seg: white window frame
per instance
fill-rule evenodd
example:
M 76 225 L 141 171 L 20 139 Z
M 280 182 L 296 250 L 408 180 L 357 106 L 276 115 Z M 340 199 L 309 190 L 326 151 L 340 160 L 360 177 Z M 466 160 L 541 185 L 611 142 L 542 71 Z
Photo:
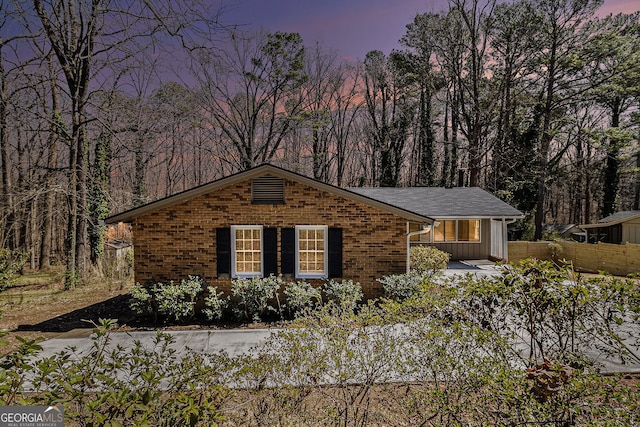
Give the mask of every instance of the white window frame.
M 481 218 L 474 218 L 454 219 L 448 218 L 450 219 L 436 219 L 436 222 L 440 222 L 442 224 L 446 221 L 455 221 L 455 240 L 436 240 L 435 235 L 435 227 L 433 228 L 432 235 L 432 242 L 438 244 L 449 244 L 453 243 L 464 244 L 477 244 L 482 242 L 482 222 L 483 222 Z M 458 221 L 478 221 L 479 238 L 477 241 L 465 240 L 459 240 L 459 226 Z
M 235 226 L 231 226 L 231 278 L 246 278 L 263 277 L 264 267 L 264 249 L 263 226 L 259 225 L 239 225 Z M 236 262 L 236 230 L 260 230 L 260 272 L 238 272 Z
M 300 278 L 324 278 L 328 277 L 328 226 L 320 225 L 299 225 L 295 227 L 295 277 Z M 316 273 L 300 272 L 300 230 L 322 230 L 324 235 L 324 243 L 323 247 L 324 255 L 324 268 L 322 273 Z

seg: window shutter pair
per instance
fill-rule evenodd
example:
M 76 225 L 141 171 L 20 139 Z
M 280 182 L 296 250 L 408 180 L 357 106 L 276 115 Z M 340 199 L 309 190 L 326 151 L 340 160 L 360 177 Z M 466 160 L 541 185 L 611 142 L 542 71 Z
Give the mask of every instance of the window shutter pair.
M 328 272 L 329 278 L 335 278 L 342 277 L 342 228 L 328 228 Z M 281 232 L 281 274 L 295 276 L 295 260 L 296 256 L 295 249 L 295 228 L 283 228 Z
M 217 277 L 230 277 L 231 273 L 231 228 L 217 228 L 216 234 L 217 270 Z M 264 228 L 262 233 L 263 271 L 265 276 L 273 275 L 277 275 L 277 228 Z
M 231 277 L 231 233 L 230 228 L 218 228 L 216 231 L 217 277 Z M 328 272 L 330 278 L 342 277 L 342 228 L 328 228 Z M 264 263 L 263 270 L 265 276 L 277 275 L 277 228 L 263 228 L 263 259 Z M 281 274 L 294 276 L 295 272 L 295 228 L 283 228 L 281 232 Z

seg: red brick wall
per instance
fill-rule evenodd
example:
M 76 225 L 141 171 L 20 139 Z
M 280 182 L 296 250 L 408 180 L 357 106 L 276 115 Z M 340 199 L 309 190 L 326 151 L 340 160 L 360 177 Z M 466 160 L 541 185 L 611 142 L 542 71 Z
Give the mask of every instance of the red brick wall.
M 367 298 L 373 298 L 382 295 L 382 285 L 375 280 L 390 273 L 404 273 L 406 260 L 406 220 L 394 215 L 342 197 L 291 181 L 285 181 L 285 205 L 251 205 L 251 180 L 212 192 L 212 193 L 140 217 L 134 221 L 135 270 L 135 280 L 142 284 L 152 281 L 180 280 L 189 275 L 203 276 L 208 283 L 229 295 L 231 280 L 216 278 L 216 228 L 229 227 L 233 225 L 259 225 L 278 228 L 278 245 L 280 245 L 280 228 L 298 225 L 322 225 L 343 228 L 343 278 L 360 282 Z M 280 250 L 278 250 L 278 271 L 280 271 Z

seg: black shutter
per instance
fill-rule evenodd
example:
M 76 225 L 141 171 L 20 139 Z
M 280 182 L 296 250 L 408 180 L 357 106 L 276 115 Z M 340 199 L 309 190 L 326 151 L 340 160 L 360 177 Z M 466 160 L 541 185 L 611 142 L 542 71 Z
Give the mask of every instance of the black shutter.
M 277 228 L 263 228 L 263 246 L 264 276 L 267 277 L 270 275 L 277 275 Z
M 328 270 L 329 278 L 338 278 L 342 277 L 342 228 L 328 228 Z
M 217 267 L 217 277 L 230 277 L 231 273 L 231 232 L 230 228 L 216 228 L 216 245 Z
M 281 233 L 281 274 L 293 276 L 295 273 L 295 228 L 282 228 Z

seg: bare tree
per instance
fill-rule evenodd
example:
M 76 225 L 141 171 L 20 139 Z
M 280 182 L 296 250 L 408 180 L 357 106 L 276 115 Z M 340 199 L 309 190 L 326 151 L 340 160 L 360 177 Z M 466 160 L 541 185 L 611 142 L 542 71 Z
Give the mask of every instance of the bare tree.
M 242 169 L 247 169 L 258 163 L 268 162 L 275 157 L 284 139 L 301 111 L 303 103 L 299 88 L 306 79 L 303 62 L 305 50 L 299 34 L 285 33 L 266 34 L 262 33 L 247 34 L 236 31 L 229 31 L 226 49 L 213 54 L 197 50 L 197 65 L 193 71 L 199 81 L 204 107 L 215 128 L 220 130 L 233 148 L 234 162 Z

